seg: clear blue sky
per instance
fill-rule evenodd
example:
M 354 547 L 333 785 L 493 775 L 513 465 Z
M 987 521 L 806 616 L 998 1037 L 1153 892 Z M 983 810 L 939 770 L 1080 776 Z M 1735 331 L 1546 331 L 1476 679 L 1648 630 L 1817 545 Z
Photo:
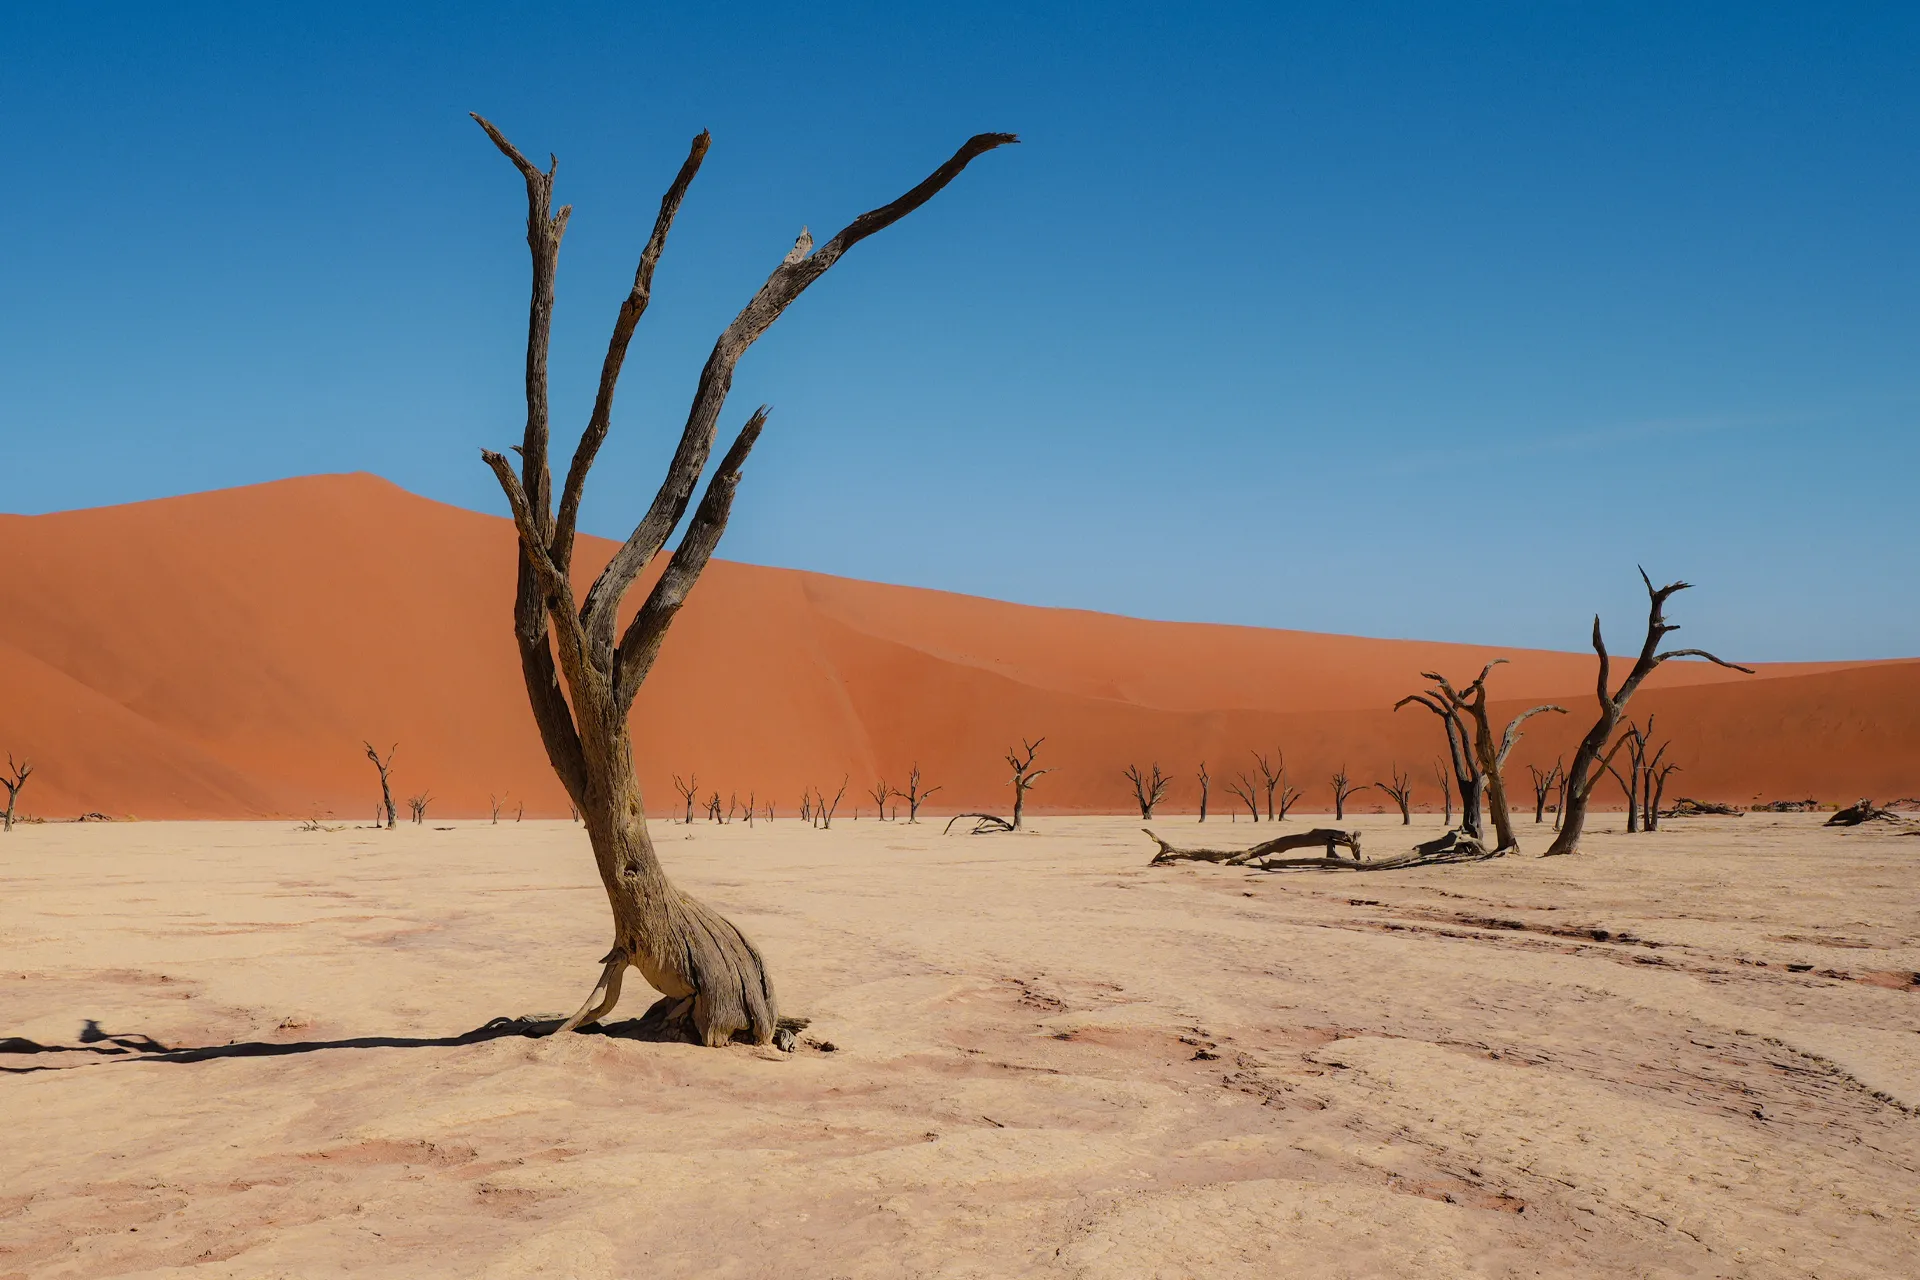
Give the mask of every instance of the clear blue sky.
M 584 420 L 605 336 L 662 189 L 700 127 L 716 139 L 671 241 L 588 500 L 586 527 L 619 537 L 650 495 L 712 339 L 807 223 L 819 234 L 900 193 L 976 130 L 1015 130 L 1025 144 L 986 156 L 931 206 L 852 253 L 747 356 L 725 421 L 775 406 L 721 553 L 736 559 L 1153 617 L 1577 648 L 1597 607 L 1625 646 L 1644 615 L 1634 565 L 1701 584 L 1677 603 L 1686 641 L 1764 660 L 1920 655 L 1920 359 L 1920 6 L 1511 3 L 1509 5 L 599 6 L 9 6 L 0 24 L 0 108 L 12 154 L 0 221 L 0 510 L 34 513 L 315 473 L 363 469 L 452 504 L 504 510 L 476 450 L 518 439 L 526 270 L 520 182 L 464 113 L 486 113 L 530 154 L 560 153 L 560 196 L 576 206 L 562 258 L 553 389 L 562 448 Z

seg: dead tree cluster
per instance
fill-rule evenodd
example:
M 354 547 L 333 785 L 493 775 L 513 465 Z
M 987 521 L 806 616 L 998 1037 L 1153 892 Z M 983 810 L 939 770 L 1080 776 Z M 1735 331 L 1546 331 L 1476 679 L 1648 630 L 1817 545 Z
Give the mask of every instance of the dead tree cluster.
M 22 759 L 17 763 L 10 752 L 7 758 L 8 773 L 0 778 L 0 786 L 6 787 L 7 795 L 4 813 L 0 815 L 0 831 L 10 832 L 15 822 L 18 795 L 34 768 L 30 760 Z
M 818 247 L 806 230 L 718 338 L 701 372 L 676 450 L 650 507 L 580 599 L 572 578 L 577 521 L 587 476 L 610 429 L 617 382 L 676 214 L 708 151 L 710 136 L 700 133 L 664 196 L 608 343 L 593 404 L 555 504 L 549 461 L 548 363 L 557 259 L 571 208 L 552 209 L 555 162 L 543 169 L 530 162 L 491 122 L 474 118 L 524 180 L 532 277 L 525 369 L 526 424 L 517 466 L 498 452 L 483 452 L 510 505 L 518 538 L 514 625 L 528 697 L 550 762 L 585 824 L 612 913 L 612 942 L 593 990 L 562 1032 L 601 1019 L 616 1006 L 625 969 L 634 966 L 663 997 L 648 1014 L 652 1023 L 715 1046 L 742 1032 L 755 1042 L 791 1044 L 791 1031 L 780 1027 L 774 990 L 761 954 L 732 922 L 670 883 L 651 840 L 633 764 L 630 712 L 666 636 L 722 537 L 746 461 L 768 419 L 764 405 L 749 416 L 693 506 L 693 495 L 710 458 L 720 417 L 740 359 L 795 300 L 857 244 L 923 206 L 983 153 L 1017 140 L 1006 134 L 979 134 L 901 198 L 862 215 Z M 621 603 L 680 525 L 692 513 L 662 573 L 623 627 Z

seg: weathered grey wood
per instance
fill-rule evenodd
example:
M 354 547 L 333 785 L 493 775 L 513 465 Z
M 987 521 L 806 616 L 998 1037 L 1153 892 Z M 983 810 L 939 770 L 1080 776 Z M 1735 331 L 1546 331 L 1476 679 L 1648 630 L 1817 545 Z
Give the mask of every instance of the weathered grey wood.
M 1150 866 L 1185 860 L 1213 862 L 1228 865 L 1241 865 L 1301 848 L 1325 847 L 1328 858 L 1335 858 L 1335 848 L 1346 848 L 1352 851 L 1355 862 L 1362 859 L 1360 832 L 1326 828 L 1288 834 L 1244 849 L 1183 848 L 1174 846 L 1148 829 L 1142 829 L 1160 847 Z
M 1592 641 L 1598 660 L 1596 694 L 1599 710 L 1594 724 L 1583 738 L 1568 769 L 1557 837 L 1543 856 L 1560 856 L 1577 852 L 1592 790 L 1623 743 L 1608 745 L 1633 694 L 1660 664 L 1675 657 L 1698 657 L 1750 675 L 1753 669 L 1723 660 L 1701 649 L 1658 650 L 1662 640 L 1679 626 L 1666 622 L 1663 609 L 1671 596 L 1692 586 L 1681 580 L 1656 589 L 1642 567 L 1640 573 L 1649 596 L 1649 614 L 1644 644 L 1632 668 L 1617 690 L 1611 689 L 1610 660 L 1597 614 L 1593 622 Z
M 709 455 L 738 360 L 796 298 L 862 239 L 896 222 L 933 197 L 981 153 L 1017 140 L 1006 134 L 979 134 L 906 195 L 858 218 L 816 250 L 806 231 L 717 341 L 699 380 L 677 450 L 648 510 L 580 602 L 570 579 L 577 517 L 586 477 L 609 430 L 618 381 L 633 333 L 650 300 L 653 276 L 676 214 L 709 148 L 708 135 L 699 135 L 664 198 L 609 341 L 594 406 L 573 457 L 555 517 L 549 459 L 548 365 L 557 257 L 571 208 L 552 209 L 555 161 L 544 170 L 532 164 L 489 121 L 474 119 L 525 179 L 532 272 L 525 377 L 527 413 L 518 472 L 501 453 L 482 451 L 512 510 L 519 547 L 514 628 L 532 711 L 550 762 L 588 832 L 613 917 L 613 943 L 592 996 L 559 1030 L 571 1030 L 612 1010 L 626 966 L 638 968 L 705 1045 L 719 1045 L 739 1031 L 768 1044 L 780 1025 L 774 991 L 761 955 L 734 925 L 670 883 L 652 845 L 633 765 L 629 712 L 668 629 L 708 562 L 724 531 L 744 465 L 767 420 L 764 406 L 750 417 L 717 467 L 664 572 L 614 645 L 622 599 L 684 517 Z M 813 811 L 824 827 L 834 811 L 820 798 Z M 707 811 L 718 820 L 717 791 Z

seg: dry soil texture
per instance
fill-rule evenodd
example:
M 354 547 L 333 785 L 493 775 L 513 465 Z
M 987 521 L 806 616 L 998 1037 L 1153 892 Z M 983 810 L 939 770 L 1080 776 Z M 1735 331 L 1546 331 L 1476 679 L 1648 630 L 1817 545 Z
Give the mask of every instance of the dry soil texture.
M 1381 874 L 1268 874 L 1210 866 L 1151 868 L 1138 822 L 1048 819 L 1034 835 L 969 838 L 906 825 L 667 827 L 659 832 L 672 871 L 744 924 L 772 959 L 787 1010 L 813 1018 L 796 1055 L 743 1046 L 713 1050 L 600 1034 L 534 1040 L 489 1020 L 572 1008 L 603 951 L 605 908 L 579 828 L 563 823 L 298 832 L 289 824 L 46 825 L 0 837 L 0 1066 L 0 1276 L 1280 1276 L 1908 1276 L 1920 1273 L 1919 840 L 1887 830 L 1826 832 L 1810 817 L 1683 822 L 1656 836 L 1593 835 L 1584 855 Z M 1180 819 L 1166 833 L 1247 842 L 1270 828 Z M 1371 848 L 1395 848 L 1403 829 L 1371 818 Z

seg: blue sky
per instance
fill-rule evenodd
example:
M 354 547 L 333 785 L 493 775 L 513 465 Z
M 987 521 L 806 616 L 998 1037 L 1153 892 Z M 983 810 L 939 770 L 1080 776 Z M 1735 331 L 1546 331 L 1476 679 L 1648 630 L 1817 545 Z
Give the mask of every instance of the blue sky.
M 553 395 L 563 449 L 585 418 L 606 333 L 663 188 L 700 127 L 716 140 L 670 242 L 585 508 L 588 529 L 619 537 L 650 496 L 712 339 L 807 224 L 821 235 L 910 186 L 973 131 L 1018 131 L 1024 145 L 986 155 L 935 203 L 849 254 L 746 358 L 725 421 L 774 405 L 721 553 L 735 559 L 1152 617 L 1576 648 L 1598 608 L 1623 646 L 1644 614 L 1634 565 L 1700 583 L 1676 608 L 1690 642 L 1757 659 L 1919 655 L 1920 467 L 1920 10 L 1908 5 L 1513 5 L 703 6 L 11 6 L 0 23 L 0 107 L 13 152 L 0 221 L 0 510 L 40 513 L 327 471 L 368 470 L 448 503 L 505 509 L 476 451 L 518 439 L 526 269 L 519 181 L 464 113 L 486 113 L 530 154 L 560 153 L 559 195 L 576 206 L 561 265 Z

